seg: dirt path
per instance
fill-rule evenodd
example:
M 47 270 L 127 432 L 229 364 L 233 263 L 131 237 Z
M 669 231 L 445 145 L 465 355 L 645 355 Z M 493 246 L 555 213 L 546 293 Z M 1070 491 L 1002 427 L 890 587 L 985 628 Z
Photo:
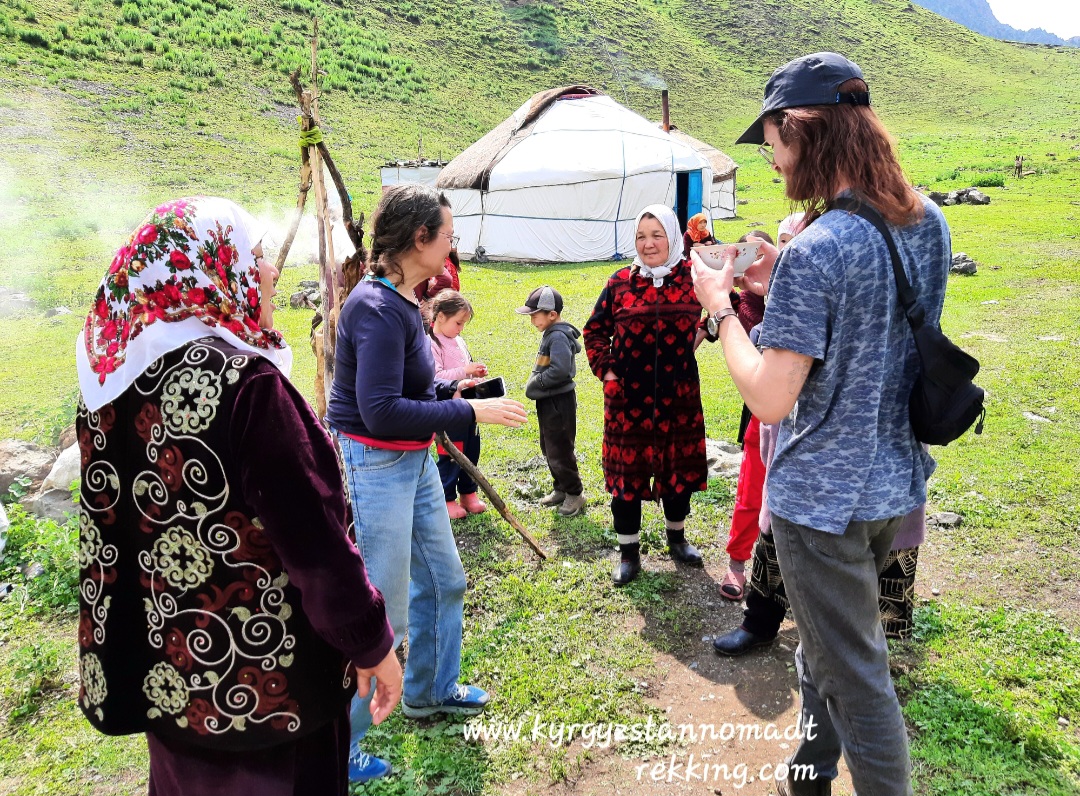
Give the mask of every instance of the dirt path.
M 639 617 L 625 630 L 639 633 L 648 641 L 669 650 L 656 652 L 654 669 L 640 674 L 647 701 L 661 712 L 677 737 L 681 725 L 707 728 L 703 734 L 669 745 L 663 754 L 628 751 L 628 747 L 601 749 L 594 748 L 574 778 L 537 790 L 534 784 L 528 791 L 563 796 L 702 794 L 717 796 L 772 796 L 775 792 L 772 773 L 793 751 L 797 741 L 762 737 L 770 724 L 781 733 L 796 724 L 798 703 L 797 682 L 793 662 L 799 634 L 791 619 L 785 622 L 775 643 L 738 658 L 721 657 L 712 650 L 712 636 L 736 627 L 742 618 L 742 604 L 733 604 L 716 596 L 724 568 L 712 565 L 703 572 L 682 570 L 677 599 L 688 606 L 699 606 L 699 617 L 677 635 L 666 634 L 646 616 Z M 833 793 L 839 796 L 852 793 L 850 780 L 842 760 L 839 778 L 833 782 Z M 921 578 L 916 588 L 920 600 L 931 597 L 930 578 Z M 948 569 L 935 557 L 928 556 L 928 574 Z M 947 589 L 960 586 L 951 578 L 940 583 Z M 667 569 L 670 563 L 649 563 L 650 569 Z M 758 727 L 762 735 L 751 737 Z M 656 643 L 662 636 L 666 644 Z

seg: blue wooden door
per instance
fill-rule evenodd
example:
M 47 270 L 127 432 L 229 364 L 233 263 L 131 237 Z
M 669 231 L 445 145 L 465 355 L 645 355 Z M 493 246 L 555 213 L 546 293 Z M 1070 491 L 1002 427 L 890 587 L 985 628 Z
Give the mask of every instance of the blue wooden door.
M 703 211 L 702 198 L 703 190 L 701 170 L 689 172 L 687 206 L 687 212 L 688 218 Z

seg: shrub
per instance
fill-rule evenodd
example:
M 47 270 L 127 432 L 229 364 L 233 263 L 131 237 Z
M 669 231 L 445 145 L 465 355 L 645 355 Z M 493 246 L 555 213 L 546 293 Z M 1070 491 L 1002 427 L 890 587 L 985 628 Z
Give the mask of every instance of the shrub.
M 18 32 L 18 38 L 25 43 L 31 46 L 38 47 L 48 50 L 50 47 L 50 43 L 48 39 L 42 32 L 32 29 L 20 29 Z
M 1004 176 L 999 174 L 994 174 L 977 177 L 972 183 L 973 187 L 1004 187 L 1005 183 Z
M 74 610 L 78 600 L 78 523 L 74 518 L 63 525 L 31 516 L 19 504 L 13 504 L 6 509 L 11 523 L 0 573 L 0 580 L 18 584 L 19 595 L 31 612 L 43 612 L 59 610 Z M 22 574 L 23 569 L 38 565 L 43 569 L 43 573 L 29 579 Z

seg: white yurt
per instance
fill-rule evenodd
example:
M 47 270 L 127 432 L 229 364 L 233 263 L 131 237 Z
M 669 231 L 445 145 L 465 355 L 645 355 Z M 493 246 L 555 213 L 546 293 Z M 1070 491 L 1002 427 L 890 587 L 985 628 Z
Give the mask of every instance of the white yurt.
M 672 206 L 682 218 L 709 209 L 714 170 L 709 157 L 684 140 L 669 133 L 595 89 L 577 84 L 538 93 L 521 106 L 514 114 L 451 161 L 439 175 L 436 184 L 451 200 L 460 253 L 464 259 L 551 262 L 583 262 L 632 257 L 634 252 L 634 218 L 644 206 L 658 202 Z

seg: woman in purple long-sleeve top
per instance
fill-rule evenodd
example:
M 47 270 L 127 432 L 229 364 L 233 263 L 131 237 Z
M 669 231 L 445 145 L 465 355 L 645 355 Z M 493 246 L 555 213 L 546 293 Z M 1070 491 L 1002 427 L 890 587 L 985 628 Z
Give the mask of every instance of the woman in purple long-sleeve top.
M 334 377 L 327 415 L 341 445 L 360 546 L 372 580 L 384 596 L 396 646 L 401 644 L 408 629 L 409 651 L 404 677 L 403 710 L 411 718 L 443 713 L 470 715 L 483 711 L 489 696 L 478 687 L 459 684 L 465 575 L 456 548 L 440 480 L 430 449 L 435 432 L 446 430 L 452 438 L 467 431 L 472 422 L 519 426 L 526 418 L 523 404 L 508 399 L 462 400 L 457 394 L 463 383 L 435 379 L 435 364 L 413 288 L 441 272 L 455 239 L 450 206 L 444 195 L 422 185 L 406 184 L 388 189 L 374 215 L 369 272 L 344 303 L 338 326 Z M 361 751 L 359 744 L 371 720 L 366 700 L 354 702 L 350 778 L 358 783 L 390 773 L 390 764 Z

